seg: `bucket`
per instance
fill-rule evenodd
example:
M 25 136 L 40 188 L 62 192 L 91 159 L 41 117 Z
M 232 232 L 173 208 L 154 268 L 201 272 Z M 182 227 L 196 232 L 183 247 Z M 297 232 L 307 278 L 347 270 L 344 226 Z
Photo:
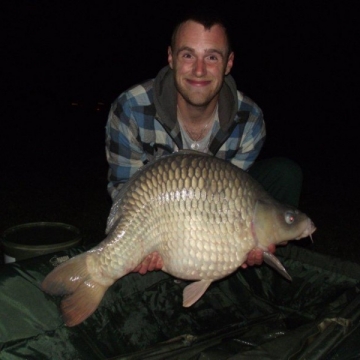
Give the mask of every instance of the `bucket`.
M 4 262 L 9 263 L 63 250 L 79 245 L 81 241 L 80 231 L 74 226 L 62 223 L 54 222 L 37 222 L 18 225 L 5 230 L 1 238 L 1 243 L 4 254 Z

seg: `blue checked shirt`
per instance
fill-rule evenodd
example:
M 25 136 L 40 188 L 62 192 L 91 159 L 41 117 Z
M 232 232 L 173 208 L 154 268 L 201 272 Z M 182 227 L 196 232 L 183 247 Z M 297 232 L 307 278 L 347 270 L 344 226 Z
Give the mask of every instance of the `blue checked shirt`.
M 110 110 L 106 127 L 106 155 L 109 166 L 108 181 L 109 179 L 108 190 L 113 200 L 121 187 L 138 169 L 148 162 L 163 155 L 168 154 L 183 148 L 181 133 L 177 118 L 176 93 L 172 70 L 168 67 L 164 67 L 155 78 L 135 86 L 122 93 L 113 103 Z M 209 147 L 209 152 L 218 157 L 229 161 L 244 170 L 248 169 L 258 156 L 265 139 L 265 125 L 261 109 L 250 99 L 236 89 L 236 84 L 231 76 L 227 75 L 219 95 L 218 112 L 218 118 L 215 122 L 212 130 Z

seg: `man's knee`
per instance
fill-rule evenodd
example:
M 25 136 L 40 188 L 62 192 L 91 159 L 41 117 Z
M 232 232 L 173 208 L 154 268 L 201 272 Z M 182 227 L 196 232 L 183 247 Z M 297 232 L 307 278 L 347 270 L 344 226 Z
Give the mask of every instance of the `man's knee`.
M 272 159 L 274 163 L 274 170 L 278 175 L 278 176 L 283 178 L 284 179 L 289 181 L 293 181 L 297 183 L 302 183 L 303 177 L 303 173 L 301 167 L 295 162 L 294 161 L 284 157 L 277 157 Z
M 257 162 L 249 169 L 249 173 L 277 200 L 297 207 L 299 202 L 303 178 L 303 173 L 301 167 L 294 161 L 284 157 L 275 157 L 273 158 L 265 159 Z

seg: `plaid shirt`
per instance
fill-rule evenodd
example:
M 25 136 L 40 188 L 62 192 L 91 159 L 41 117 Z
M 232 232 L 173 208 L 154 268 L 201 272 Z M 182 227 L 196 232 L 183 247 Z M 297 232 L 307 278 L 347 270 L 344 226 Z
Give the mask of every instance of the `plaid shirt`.
M 180 129 L 177 119 L 176 93 L 172 70 L 168 67 L 164 67 L 159 73 L 156 78 L 135 86 L 122 93 L 113 103 L 110 110 L 106 127 L 106 155 L 109 166 L 108 183 L 108 190 L 113 200 L 116 196 L 121 186 L 143 165 L 157 157 L 177 151 L 183 147 Z M 219 119 L 215 122 L 210 139 L 209 152 L 218 157 L 230 161 L 237 166 L 245 170 L 249 168 L 259 154 L 265 139 L 265 125 L 261 109 L 250 99 L 236 89 L 236 84 L 231 76 L 227 75 L 219 95 L 219 105 L 218 109 Z

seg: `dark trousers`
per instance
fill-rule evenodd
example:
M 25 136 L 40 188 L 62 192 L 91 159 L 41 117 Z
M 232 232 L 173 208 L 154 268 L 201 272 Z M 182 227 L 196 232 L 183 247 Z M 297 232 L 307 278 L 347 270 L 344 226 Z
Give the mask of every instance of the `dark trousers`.
M 255 179 L 265 188 L 265 190 L 277 200 L 282 203 L 298 207 L 301 192 L 303 176 L 302 171 L 298 164 L 286 158 L 278 157 L 266 159 L 257 161 L 252 165 L 248 172 Z

